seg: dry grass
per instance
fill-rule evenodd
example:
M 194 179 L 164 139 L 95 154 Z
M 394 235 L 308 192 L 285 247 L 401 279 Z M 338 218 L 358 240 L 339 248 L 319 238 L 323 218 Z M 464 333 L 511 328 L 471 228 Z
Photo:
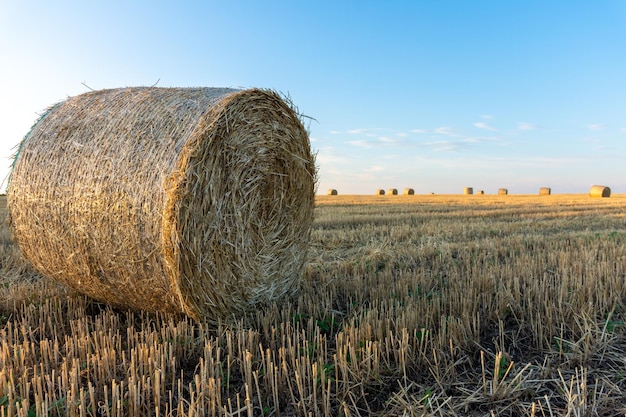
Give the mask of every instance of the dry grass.
M 297 289 L 309 245 L 314 206 L 315 167 L 307 133 L 292 106 L 275 92 L 257 89 L 240 90 L 208 88 L 151 88 L 143 87 L 96 91 L 76 96 L 54 106 L 39 120 L 20 146 L 7 192 L 13 229 L 23 251 L 38 271 L 86 295 L 112 304 L 146 310 L 185 313 L 192 317 L 212 319 L 254 310 L 260 303 L 277 301 Z
M 613 416 L 626 414 L 625 310 L 626 278 L 626 196 L 616 194 L 609 199 L 591 199 L 587 196 L 555 195 L 550 198 L 513 195 L 468 199 L 461 196 L 415 196 L 399 200 L 386 196 L 319 196 L 302 291 L 285 305 L 262 308 L 233 325 L 212 326 L 165 314 L 133 313 L 103 305 L 37 276 L 19 260 L 19 252 L 2 229 L 2 285 L 0 289 L 0 415 L 99 416 L 135 415 L 308 416 Z

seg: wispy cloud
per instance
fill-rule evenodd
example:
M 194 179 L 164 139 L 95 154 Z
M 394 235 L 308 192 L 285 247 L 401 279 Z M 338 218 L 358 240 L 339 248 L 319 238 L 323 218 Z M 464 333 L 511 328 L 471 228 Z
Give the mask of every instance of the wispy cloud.
M 330 147 L 319 149 L 316 158 L 316 162 L 322 166 L 327 166 L 325 167 L 333 166 L 337 167 L 345 164 L 350 161 L 344 156 L 335 152 L 334 148 Z
M 485 122 L 477 122 L 473 124 L 476 127 L 480 129 L 492 131 L 493 131 L 497 130 L 492 126 Z
M 434 134 L 435 133 L 451 137 L 459 137 L 463 136 L 459 134 L 457 130 L 451 127 L 445 126 L 441 127 L 439 127 L 435 129 L 434 130 Z
M 424 129 L 414 129 L 410 131 L 413 133 L 421 134 L 428 133 L 428 130 Z
M 363 134 L 367 132 L 368 130 L 369 129 L 361 128 L 356 128 L 358 129 L 353 129 L 347 130 L 347 133 L 352 134 Z
M 495 117 L 492 115 L 488 114 L 484 114 L 480 116 L 482 117 L 481 118 L 485 119 L 486 120 L 491 120 Z
M 432 151 L 439 152 L 457 152 L 468 148 L 469 144 L 468 142 L 464 140 L 460 141 L 456 140 L 443 140 L 439 141 L 433 141 L 424 143 L 425 146 L 429 147 Z
M 605 125 L 601 123 L 595 123 L 593 124 L 587 124 L 586 127 L 588 130 L 593 131 L 600 131 L 604 129 Z
M 368 149 L 372 148 L 376 146 L 376 142 L 369 140 L 354 140 L 346 142 L 350 145 L 357 147 Z
M 374 139 L 361 139 L 353 140 L 346 142 L 350 145 L 362 148 L 368 149 L 378 147 L 408 146 L 411 144 L 406 140 L 396 139 L 386 136 L 381 136 Z
M 519 122 L 518 125 L 518 130 L 525 131 L 535 130 L 538 129 L 538 126 L 532 123 L 524 122 Z

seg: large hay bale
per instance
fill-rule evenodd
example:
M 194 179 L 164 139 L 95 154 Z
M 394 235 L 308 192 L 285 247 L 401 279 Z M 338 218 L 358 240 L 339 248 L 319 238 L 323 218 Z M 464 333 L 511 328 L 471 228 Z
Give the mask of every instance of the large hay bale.
M 398 190 L 394 188 L 392 188 L 387 191 L 388 196 L 389 195 L 398 195 Z
M 335 189 L 328 189 L 327 194 L 327 195 L 331 195 L 333 196 L 338 195 L 338 191 Z
M 385 190 L 383 189 L 377 189 L 375 193 L 375 195 L 385 195 Z
M 479 195 L 483 195 L 485 194 L 484 190 L 478 190 L 476 194 Z
M 96 91 L 70 98 L 48 110 L 25 137 L 16 156 L 8 190 L 8 203 L 13 232 L 25 255 L 40 272 L 84 294 L 115 305 L 152 311 L 183 312 L 194 318 L 212 320 L 222 316 L 250 311 L 256 304 L 277 301 L 297 288 L 307 253 L 313 216 L 316 169 L 307 133 L 293 108 L 275 92 L 257 89 L 242 90 L 206 88 L 154 88 L 140 87 Z
M 466 195 L 472 195 L 473 193 L 473 187 L 465 187 L 463 191 L 463 194 Z
M 498 191 L 498 195 L 508 195 L 508 189 L 504 188 L 500 188 Z
M 549 187 L 541 187 L 539 190 L 539 194 L 540 196 L 551 195 L 551 188 Z
M 412 188 L 405 188 L 403 194 L 406 195 L 414 195 L 415 193 L 414 189 Z
M 606 198 L 610 197 L 611 193 L 611 191 L 609 187 L 600 185 L 593 185 L 590 190 L 590 197 L 597 198 Z

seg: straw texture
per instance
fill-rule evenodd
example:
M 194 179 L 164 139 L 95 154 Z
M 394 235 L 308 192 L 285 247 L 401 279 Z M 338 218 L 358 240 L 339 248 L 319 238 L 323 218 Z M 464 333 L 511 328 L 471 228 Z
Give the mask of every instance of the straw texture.
M 154 88 L 140 87 L 97 91 L 73 97 L 51 108 L 35 125 L 20 146 L 9 183 L 8 198 L 12 230 L 25 255 L 40 272 L 84 294 L 115 305 L 155 311 L 183 312 L 194 318 L 212 320 L 222 316 L 247 312 L 258 304 L 277 300 L 296 291 L 308 248 L 313 215 L 316 171 L 307 133 L 292 106 L 275 92 L 257 89 L 243 90 L 207 88 Z
M 600 185 L 593 185 L 590 190 L 590 196 L 594 198 L 606 198 L 610 197 L 611 193 L 611 189 L 609 187 Z
M 549 187 L 541 187 L 539 190 L 539 195 L 543 196 L 547 195 L 551 195 L 551 188 Z

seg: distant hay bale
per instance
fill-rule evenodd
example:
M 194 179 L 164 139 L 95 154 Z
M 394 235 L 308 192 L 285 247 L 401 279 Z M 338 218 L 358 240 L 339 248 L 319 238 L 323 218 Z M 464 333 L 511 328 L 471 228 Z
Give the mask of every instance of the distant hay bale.
M 414 189 L 412 188 L 405 188 L 403 194 L 406 195 L 414 195 L 415 193 Z
M 50 108 L 25 136 L 16 155 L 8 189 L 8 205 L 13 232 L 26 257 L 41 273 L 93 298 L 119 306 L 152 311 L 183 312 L 196 319 L 214 321 L 220 317 L 252 311 L 255 305 L 279 300 L 297 289 L 309 247 L 315 197 L 316 169 L 307 133 L 292 105 L 275 92 L 258 89 L 239 90 L 211 88 L 157 88 L 139 87 L 96 91 L 70 98 Z
M 551 188 L 549 187 L 541 187 L 539 190 L 539 194 L 540 196 L 551 195 Z
M 480 195 L 484 195 L 485 194 L 484 190 L 478 190 L 476 194 Z
M 611 191 L 609 187 L 600 185 L 593 185 L 590 190 L 590 197 L 595 198 L 606 198 L 610 197 L 611 193 Z
M 328 189 L 327 194 L 328 195 L 330 195 L 335 196 L 333 195 L 338 195 L 338 191 L 335 189 Z
M 398 190 L 394 188 L 390 189 L 387 192 L 388 195 L 398 195 Z
M 377 189 L 375 195 L 385 195 L 385 190 L 383 189 Z
M 508 189 L 504 188 L 500 188 L 498 191 L 498 195 L 508 195 Z
M 463 194 L 468 195 L 472 195 L 473 193 L 473 188 L 471 187 L 465 187 L 463 193 Z

